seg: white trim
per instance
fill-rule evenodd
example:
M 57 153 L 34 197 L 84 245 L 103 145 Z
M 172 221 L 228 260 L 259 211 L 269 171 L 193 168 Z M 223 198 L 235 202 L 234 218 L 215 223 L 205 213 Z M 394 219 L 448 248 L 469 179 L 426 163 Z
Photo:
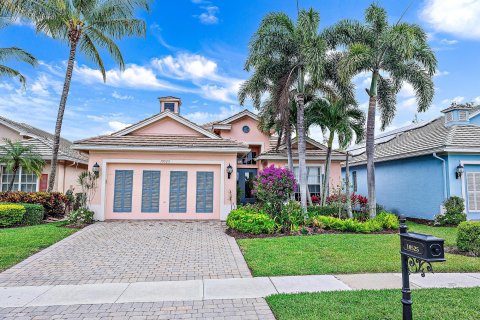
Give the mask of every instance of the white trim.
M 225 130 L 231 130 L 231 125 L 229 124 L 213 124 L 212 127 L 212 129 Z
M 152 147 L 144 146 L 138 146 L 140 147 L 132 146 L 103 145 L 96 145 L 81 144 L 77 145 L 73 145 L 75 150 L 104 150 L 127 151 L 149 151 L 188 152 L 209 152 L 220 153 L 231 152 L 235 153 L 240 152 L 248 152 L 250 149 L 247 147 L 243 148 L 239 147 L 207 147 L 203 148 L 199 147 L 193 148 L 180 148 L 177 146 L 166 147 L 150 146 Z
M 461 177 L 461 187 L 462 197 L 464 200 L 466 205 L 467 204 L 468 204 L 468 201 L 466 197 L 465 178 L 466 172 L 463 173 Z M 480 165 L 480 161 L 467 161 L 461 160 L 460 163 L 462 166 L 469 165 Z M 468 209 L 468 205 L 465 206 L 466 211 L 469 212 L 470 212 Z M 478 212 L 476 211 L 471 211 L 474 212 Z
M 102 179 L 101 184 L 102 188 L 101 193 L 101 198 L 100 211 L 95 213 L 97 220 L 103 221 L 105 220 L 106 200 L 106 189 L 107 167 L 108 164 L 120 164 L 124 163 L 129 164 L 162 164 L 166 165 L 175 164 L 188 164 L 205 165 L 207 164 L 220 165 L 220 193 L 219 200 L 220 220 L 226 220 L 230 207 L 224 204 L 225 200 L 225 161 L 197 160 L 170 160 L 169 163 L 165 163 L 164 160 L 128 159 L 104 159 L 102 162 L 101 173 Z
M 476 147 L 478 148 L 444 148 L 443 151 L 448 152 L 468 153 L 480 153 L 480 148 Z
M 257 121 L 259 120 L 258 116 L 256 115 L 252 112 L 247 109 L 244 109 L 244 110 L 228 118 L 218 122 L 217 124 L 229 124 L 234 121 L 243 117 L 244 116 L 248 116 L 253 119 Z
M 167 110 L 152 117 L 146 121 L 144 120 L 138 123 L 126 128 L 116 132 L 111 135 L 116 137 L 123 136 L 129 133 L 151 124 L 166 117 L 168 117 L 204 135 L 213 139 L 221 139 L 220 137 L 213 133 L 195 124 L 168 110 Z

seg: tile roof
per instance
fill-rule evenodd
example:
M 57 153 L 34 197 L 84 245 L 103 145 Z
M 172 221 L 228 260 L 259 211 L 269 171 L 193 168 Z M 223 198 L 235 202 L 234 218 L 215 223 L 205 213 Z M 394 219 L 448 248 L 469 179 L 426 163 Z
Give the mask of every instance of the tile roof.
M 311 159 L 316 160 L 320 159 L 322 160 L 326 158 L 327 152 L 327 147 L 321 143 L 311 138 L 306 137 L 307 146 L 306 153 L 307 160 Z M 285 144 L 281 144 L 277 151 L 276 146 L 276 141 L 275 141 L 269 151 L 265 152 L 261 154 L 257 157 L 258 160 L 267 159 L 287 159 L 287 150 Z M 342 160 L 346 157 L 344 153 L 336 150 L 332 150 L 332 159 L 338 159 Z M 296 142 L 296 138 L 292 138 L 292 154 L 293 158 L 298 158 L 298 152 L 295 147 Z M 310 147 L 307 145 L 310 144 Z
M 29 139 L 21 141 L 22 144 L 32 145 L 34 150 L 41 155 L 45 159 L 50 161 L 52 154 L 54 136 L 47 132 L 24 123 L 20 123 L 0 116 L 0 123 L 3 123 L 25 136 L 29 137 Z M 88 156 L 85 154 L 71 148 L 74 143 L 61 137 L 58 158 L 60 160 L 65 160 L 87 164 L 88 162 Z
M 180 136 L 159 136 L 137 135 L 117 136 L 107 135 L 75 141 L 75 148 L 80 149 L 84 146 L 88 145 L 101 146 L 130 147 L 143 147 L 160 148 L 164 147 L 181 148 L 206 148 L 210 147 L 239 148 L 248 148 L 248 145 L 233 140 L 225 139 L 214 139 L 206 137 Z
M 376 138 L 375 155 L 375 161 L 383 161 L 404 158 L 438 152 L 460 149 L 464 150 L 480 148 L 480 126 L 474 125 L 455 125 L 447 127 L 444 124 L 444 115 L 431 121 L 415 126 L 408 126 L 405 130 L 399 129 L 394 131 L 394 134 L 387 133 Z M 354 155 L 351 164 L 358 164 L 366 162 L 366 155 L 364 146 L 356 146 L 349 149 Z

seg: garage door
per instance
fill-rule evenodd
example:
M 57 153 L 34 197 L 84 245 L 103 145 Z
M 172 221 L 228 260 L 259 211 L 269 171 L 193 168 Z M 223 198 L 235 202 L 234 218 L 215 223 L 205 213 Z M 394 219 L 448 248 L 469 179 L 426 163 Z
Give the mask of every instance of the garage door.
M 220 165 L 149 164 L 112 164 L 107 166 L 105 219 L 220 219 Z

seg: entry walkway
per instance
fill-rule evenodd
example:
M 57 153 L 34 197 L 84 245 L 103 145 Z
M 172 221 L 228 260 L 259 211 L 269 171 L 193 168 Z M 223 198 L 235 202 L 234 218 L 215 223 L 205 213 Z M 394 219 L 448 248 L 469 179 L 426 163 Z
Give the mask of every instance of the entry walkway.
M 126 283 L 117 283 L 41 286 L 0 287 L 0 308 L 6 308 L 109 304 L 142 303 L 230 300 L 256 299 L 279 293 L 318 292 L 369 289 L 392 289 L 401 287 L 401 275 L 394 273 L 383 273 L 379 274 L 318 275 L 304 276 L 268 277 L 194 280 Z M 411 275 L 412 288 L 436 288 L 473 287 L 480 286 L 480 273 L 440 273 L 428 274 L 424 279 L 419 275 Z

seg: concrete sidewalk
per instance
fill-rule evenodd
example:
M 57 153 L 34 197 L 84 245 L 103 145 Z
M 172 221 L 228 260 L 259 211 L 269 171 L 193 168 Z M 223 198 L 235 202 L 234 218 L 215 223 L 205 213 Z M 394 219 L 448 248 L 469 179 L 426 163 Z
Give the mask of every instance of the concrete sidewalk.
M 170 301 L 206 301 L 230 299 L 251 299 L 260 298 L 279 293 L 288 293 L 375 289 L 392 289 L 401 287 L 401 275 L 394 273 L 382 273 L 378 274 L 319 275 L 303 276 L 267 277 L 173 281 L 93 284 L 72 285 L 36 286 L 8 287 L 0 287 L 0 308 L 81 305 L 139 303 L 144 303 Z M 480 286 L 480 273 L 439 273 L 437 274 L 427 274 L 424 279 L 419 275 L 411 275 L 412 288 L 467 287 L 473 287 Z

